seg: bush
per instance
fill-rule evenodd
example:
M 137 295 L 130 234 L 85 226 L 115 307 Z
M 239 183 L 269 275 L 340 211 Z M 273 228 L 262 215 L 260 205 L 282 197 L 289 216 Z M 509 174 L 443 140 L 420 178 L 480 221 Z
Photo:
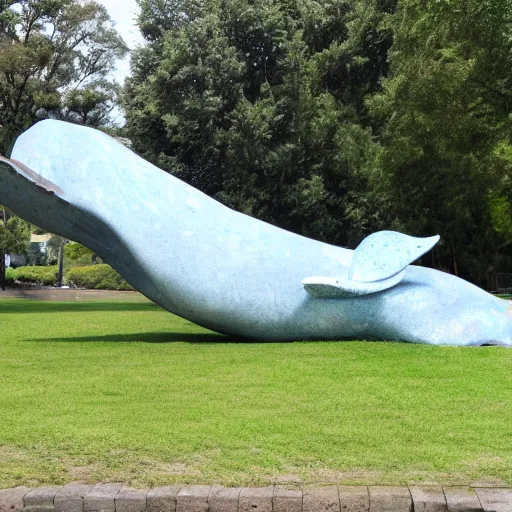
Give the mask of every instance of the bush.
M 125 281 L 113 268 L 106 264 L 94 265 L 70 268 L 66 273 L 66 281 L 69 285 L 81 288 L 94 289 L 119 290 L 131 291 L 135 289 Z
M 58 266 L 23 266 L 11 270 L 9 273 L 12 278 L 20 282 L 25 282 L 48 286 L 52 286 L 57 284 Z
M 82 245 L 78 243 L 74 242 L 69 242 L 65 247 L 64 251 L 65 253 L 65 262 L 71 262 L 73 266 L 87 266 L 93 264 L 102 263 L 102 261 L 93 251 Z
M 106 264 L 93 265 L 78 267 L 74 267 L 65 271 L 64 278 L 64 283 L 78 288 L 133 291 L 135 289 L 125 281 L 113 268 Z M 55 286 L 57 283 L 58 266 L 23 266 L 16 269 L 6 269 L 7 284 L 12 284 L 14 280 L 25 283 L 30 283 L 48 286 Z
M 5 273 L 6 280 L 6 284 L 11 285 L 13 284 L 15 279 L 13 275 L 14 271 L 12 268 L 8 267 L 7 269 L 6 267 L 6 275 Z

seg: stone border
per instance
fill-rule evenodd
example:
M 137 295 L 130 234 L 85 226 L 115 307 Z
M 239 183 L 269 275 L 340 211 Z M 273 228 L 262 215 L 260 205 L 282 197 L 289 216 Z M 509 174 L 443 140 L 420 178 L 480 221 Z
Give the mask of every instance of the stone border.
M 0 490 L 0 512 L 512 512 L 512 488 L 483 488 L 427 486 L 350 486 L 340 485 L 306 486 L 301 490 L 291 490 L 278 485 L 261 488 L 227 488 L 216 485 L 180 485 L 147 489 L 134 489 L 115 483 L 101 483 L 94 485 L 72 483 L 65 486 L 53 486 L 30 489 L 25 487 L 4 490 Z

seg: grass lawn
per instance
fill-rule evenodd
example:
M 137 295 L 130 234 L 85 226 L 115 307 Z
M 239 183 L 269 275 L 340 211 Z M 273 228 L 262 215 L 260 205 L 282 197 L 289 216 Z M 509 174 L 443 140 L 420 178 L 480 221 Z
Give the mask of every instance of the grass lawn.
M 0 488 L 18 485 L 62 484 L 71 481 L 120 481 L 137 486 L 182 482 L 221 483 L 225 485 L 261 485 L 274 481 L 299 482 L 335 481 L 350 483 L 393 484 L 418 482 L 469 483 L 477 481 L 512 483 L 512 350 L 500 348 L 451 348 L 389 343 L 345 342 L 245 343 L 217 335 L 174 316 L 134 294 L 130 300 L 75 302 L 48 302 L 0 298 Z

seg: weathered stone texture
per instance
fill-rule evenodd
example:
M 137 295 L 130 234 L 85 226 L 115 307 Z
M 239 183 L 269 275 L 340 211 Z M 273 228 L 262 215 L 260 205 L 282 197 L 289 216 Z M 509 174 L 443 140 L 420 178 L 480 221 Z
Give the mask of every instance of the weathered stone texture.
M 475 491 L 462 487 L 445 487 L 444 491 L 447 503 L 448 512 L 483 512 L 479 499 Z
M 115 498 L 115 504 L 116 512 L 146 512 L 146 498 L 148 493 L 148 489 L 134 489 L 127 487 L 123 487 L 119 492 Z
M 238 512 L 239 496 L 242 490 L 241 488 L 233 488 L 217 487 L 211 491 L 209 498 L 209 512 Z
M 446 499 L 442 488 L 438 486 L 410 486 L 409 489 L 413 500 L 414 512 L 447 512 Z
M 273 512 L 302 512 L 302 507 L 303 495 L 302 491 L 298 490 L 293 490 L 276 487 L 274 491 L 273 504 Z
M 327 486 L 314 488 L 306 488 L 303 492 L 303 512 L 340 512 L 340 507 L 338 490 L 337 486 L 331 485 Z
M 176 512 L 208 512 L 208 500 L 212 487 L 203 485 L 193 485 L 182 488 L 178 493 L 177 498 Z
M 272 512 L 273 491 L 273 487 L 266 487 L 264 488 L 243 488 L 239 496 L 239 512 Z
M 17 487 L 12 489 L 0 490 L 0 512 L 12 512 L 23 509 L 23 499 L 26 494 L 30 491 L 30 488 L 24 487 Z
M 413 508 L 411 495 L 407 487 L 369 486 L 370 508 L 371 512 L 412 512 Z
M 54 506 L 56 512 L 84 512 L 84 497 L 92 490 L 94 486 L 74 483 L 71 483 L 61 488 L 54 498 Z
M 489 489 L 475 489 L 475 491 L 482 507 L 485 512 L 512 512 L 512 489 Z
M 338 486 L 341 512 L 369 512 L 369 495 L 367 487 L 360 486 Z
M 84 512 L 115 512 L 115 498 L 123 486 L 122 484 L 109 483 L 107 484 L 96 484 L 84 498 Z
M 148 493 L 146 499 L 146 512 L 176 512 L 177 496 L 182 486 L 167 486 L 151 489 Z
M 24 497 L 24 509 L 22 510 L 33 512 L 50 512 L 55 510 L 54 505 L 54 500 L 55 496 L 61 489 L 61 487 L 55 486 L 49 486 L 47 487 L 35 488 L 27 493 Z

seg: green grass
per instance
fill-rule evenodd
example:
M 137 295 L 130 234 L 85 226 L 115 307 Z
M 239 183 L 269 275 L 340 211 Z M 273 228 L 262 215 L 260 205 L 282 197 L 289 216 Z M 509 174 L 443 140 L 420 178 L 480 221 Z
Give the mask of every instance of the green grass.
M 338 481 L 348 483 L 395 484 L 409 482 L 469 483 L 479 481 L 512 483 L 512 351 L 501 348 L 450 348 L 388 343 L 343 342 L 243 343 L 217 335 L 176 317 L 145 300 L 94 302 L 42 302 L 17 299 L 0 299 L 0 488 L 22 484 L 35 485 L 73 481 L 120 481 L 133 485 L 163 485 L 175 482 L 221 483 L 225 485 L 261 485 L 277 479 L 290 482 Z

